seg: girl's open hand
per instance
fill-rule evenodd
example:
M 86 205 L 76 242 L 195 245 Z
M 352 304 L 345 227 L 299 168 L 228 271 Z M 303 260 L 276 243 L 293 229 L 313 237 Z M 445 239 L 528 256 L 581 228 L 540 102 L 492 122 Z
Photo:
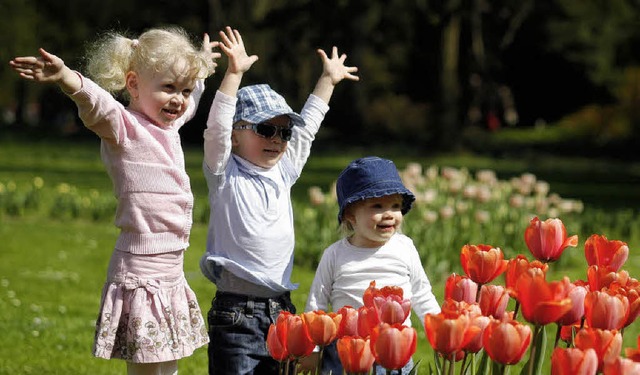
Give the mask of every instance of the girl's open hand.
M 342 80 L 347 79 L 354 81 L 358 81 L 359 77 L 352 74 L 358 71 L 358 67 L 349 67 L 344 65 L 347 55 L 343 53 L 342 55 L 338 56 L 338 49 L 334 46 L 332 49 L 331 59 L 322 49 L 318 49 L 317 51 L 321 58 L 323 65 L 323 75 L 329 77 L 334 86 Z
M 40 56 L 36 56 L 16 57 L 8 63 L 21 77 L 38 82 L 59 82 L 63 77 L 62 71 L 65 66 L 64 61 L 58 57 L 40 48 L 39 50 Z
M 243 73 L 249 70 L 253 63 L 258 60 L 258 55 L 253 55 L 249 56 L 246 51 L 241 35 L 237 30 L 227 26 L 224 31 L 220 31 L 221 41 L 219 45 L 220 49 L 228 56 L 229 60 L 227 71 L 231 73 Z
M 213 49 L 219 46 L 219 42 L 215 41 L 211 42 L 208 33 L 204 33 L 202 50 L 206 53 L 209 54 L 212 61 L 210 71 L 209 73 L 210 75 L 215 73 L 215 69 L 218 65 L 215 60 L 221 57 L 221 52 L 213 52 Z

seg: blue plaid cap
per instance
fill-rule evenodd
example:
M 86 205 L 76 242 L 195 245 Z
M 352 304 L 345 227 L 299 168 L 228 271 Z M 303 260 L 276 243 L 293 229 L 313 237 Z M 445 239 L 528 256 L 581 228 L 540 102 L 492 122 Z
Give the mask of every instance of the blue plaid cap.
M 337 180 L 336 188 L 339 207 L 338 220 L 341 224 L 345 207 L 352 203 L 361 200 L 396 194 L 401 194 L 403 197 L 403 206 L 401 210 L 403 215 L 409 211 L 415 199 L 415 195 L 408 189 L 404 186 L 400 176 L 395 165 L 392 161 L 373 156 L 369 156 L 352 161 L 340 174 Z
M 287 115 L 291 120 L 291 124 L 295 126 L 305 126 L 303 118 L 292 110 L 281 95 L 276 92 L 267 84 L 258 84 L 244 87 L 238 90 L 236 109 L 233 120 L 234 124 L 241 120 L 253 124 L 257 124 L 282 115 Z

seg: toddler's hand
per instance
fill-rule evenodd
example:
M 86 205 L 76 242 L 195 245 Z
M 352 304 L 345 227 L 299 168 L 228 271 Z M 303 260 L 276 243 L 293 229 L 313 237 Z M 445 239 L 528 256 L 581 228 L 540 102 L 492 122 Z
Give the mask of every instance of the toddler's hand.
M 219 45 L 220 49 L 228 56 L 229 60 L 227 71 L 231 73 L 243 73 L 249 70 L 253 63 L 258 60 L 258 55 L 253 55 L 249 56 L 246 51 L 241 35 L 237 30 L 226 27 L 226 34 L 224 31 L 220 31 L 221 41 Z
M 317 51 L 321 58 L 323 63 L 323 76 L 326 76 L 330 78 L 331 82 L 334 86 L 342 80 L 347 79 L 354 81 L 358 81 L 359 77 L 352 74 L 358 71 L 358 67 L 349 67 L 344 65 L 347 55 L 343 54 L 338 57 L 338 49 L 334 46 L 332 49 L 332 54 L 330 60 L 327 55 L 322 49 L 318 49 Z
M 21 77 L 38 82 L 59 82 L 62 78 L 62 71 L 65 65 L 62 59 L 40 48 L 39 50 L 40 56 L 36 57 L 37 56 L 16 57 L 8 63 Z
M 203 38 L 203 42 L 202 49 L 205 53 L 209 54 L 212 61 L 211 64 L 209 74 L 211 75 L 215 73 L 215 69 L 218 64 L 214 61 L 222 56 L 220 52 L 213 52 L 213 48 L 219 47 L 219 42 L 217 41 L 210 42 L 210 38 L 208 34 L 209 33 L 205 33 Z

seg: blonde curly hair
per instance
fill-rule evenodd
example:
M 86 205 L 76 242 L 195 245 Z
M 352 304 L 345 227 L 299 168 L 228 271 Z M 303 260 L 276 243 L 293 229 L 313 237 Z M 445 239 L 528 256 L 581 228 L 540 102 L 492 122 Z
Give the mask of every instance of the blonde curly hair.
M 123 95 L 129 101 L 129 95 L 126 89 L 126 74 L 131 71 L 156 73 L 168 70 L 178 63 L 186 63 L 187 69 L 186 75 L 196 80 L 205 78 L 212 74 L 215 67 L 209 53 L 195 46 L 186 32 L 181 27 L 174 27 L 153 28 L 142 33 L 137 39 L 133 39 L 116 32 L 108 32 L 101 37 L 90 47 L 87 55 L 86 68 L 88 76 L 104 89 L 112 94 Z

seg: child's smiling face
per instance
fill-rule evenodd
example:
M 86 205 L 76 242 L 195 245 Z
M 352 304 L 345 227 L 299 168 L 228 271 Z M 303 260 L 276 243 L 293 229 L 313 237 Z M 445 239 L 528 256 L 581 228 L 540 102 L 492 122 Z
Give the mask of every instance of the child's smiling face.
M 160 127 L 167 127 L 184 114 L 189 105 L 191 98 L 191 94 L 195 86 L 195 80 L 187 74 L 187 64 L 183 61 L 175 64 L 171 69 L 160 72 L 128 72 L 127 77 L 127 85 L 131 98 L 129 108 L 146 116 L 154 123 Z
M 384 245 L 398 230 L 403 220 L 402 208 L 403 206 L 403 197 L 399 194 L 395 194 L 376 198 L 371 198 L 356 202 L 348 206 L 344 214 L 344 219 L 350 222 L 354 232 L 350 239 L 350 243 L 355 246 L 362 247 L 378 247 Z

